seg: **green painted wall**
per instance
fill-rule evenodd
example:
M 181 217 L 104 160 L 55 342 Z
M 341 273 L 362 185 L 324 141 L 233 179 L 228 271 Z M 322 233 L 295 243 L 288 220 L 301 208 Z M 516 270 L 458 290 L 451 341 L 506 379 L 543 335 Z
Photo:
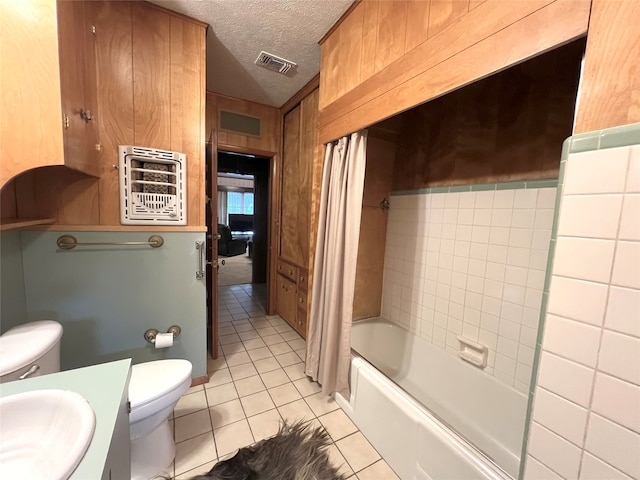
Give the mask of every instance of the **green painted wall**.
M 23 271 L 20 232 L 13 232 L 9 231 L 0 233 L 0 333 L 3 333 L 10 328 L 24 322 L 26 318 L 26 308 L 25 291 Z
M 163 358 L 185 358 L 193 363 L 193 376 L 206 375 L 206 282 L 195 278 L 198 262 L 197 240 L 204 241 L 204 232 L 161 232 L 165 242 L 159 249 L 146 246 L 112 246 L 78 247 L 69 251 L 59 250 L 56 244 L 57 238 L 64 233 L 73 235 L 81 242 L 146 241 L 152 233 L 146 232 L 21 232 L 27 320 L 53 319 L 59 321 L 64 328 L 61 350 L 61 368 L 68 369 L 129 357 L 136 363 Z M 173 323 L 182 326 L 182 334 L 170 348 L 155 350 L 143 337 L 144 331 L 152 327 L 164 333 Z

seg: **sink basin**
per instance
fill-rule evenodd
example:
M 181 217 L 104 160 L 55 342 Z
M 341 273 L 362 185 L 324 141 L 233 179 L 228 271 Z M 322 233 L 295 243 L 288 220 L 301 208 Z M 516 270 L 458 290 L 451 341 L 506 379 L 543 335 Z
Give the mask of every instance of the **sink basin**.
M 68 479 L 82 459 L 92 439 L 95 428 L 95 415 L 87 401 L 78 393 L 62 390 L 36 390 L 0 398 L 0 478 L 17 480 L 43 478 L 61 480 Z

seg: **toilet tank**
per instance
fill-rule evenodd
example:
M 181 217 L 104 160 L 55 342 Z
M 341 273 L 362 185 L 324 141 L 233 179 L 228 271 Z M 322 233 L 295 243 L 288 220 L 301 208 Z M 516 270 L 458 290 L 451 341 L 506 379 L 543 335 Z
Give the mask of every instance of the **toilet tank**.
M 57 322 L 48 320 L 26 323 L 25 324 L 12 328 L 0 336 L 0 384 L 20 379 L 21 376 L 32 377 L 53 373 L 60 371 L 60 342 L 63 330 L 61 325 Z

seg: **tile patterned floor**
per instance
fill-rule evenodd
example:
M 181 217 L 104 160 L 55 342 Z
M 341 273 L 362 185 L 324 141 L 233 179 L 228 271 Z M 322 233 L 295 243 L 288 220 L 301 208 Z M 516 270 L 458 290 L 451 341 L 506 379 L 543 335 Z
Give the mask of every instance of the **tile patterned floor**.
M 333 440 L 328 450 L 331 461 L 353 480 L 390 480 L 398 478 L 348 417 L 330 397 L 322 395 L 319 385 L 304 376 L 305 341 L 278 316 L 265 316 L 265 290 L 256 284 L 219 287 L 219 336 L 221 356 L 208 362 L 209 383 L 191 388 L 180 400 L 173 413 L 172 422 L 176 444 L 176 461 L 164 475 L 180 480 L 189 479 L 198 474 L 206 472 L 219 460 L 234 454 L 237 449 L 271 436 L 276 433 L 281 420 L 305 419 L 325 428 Z

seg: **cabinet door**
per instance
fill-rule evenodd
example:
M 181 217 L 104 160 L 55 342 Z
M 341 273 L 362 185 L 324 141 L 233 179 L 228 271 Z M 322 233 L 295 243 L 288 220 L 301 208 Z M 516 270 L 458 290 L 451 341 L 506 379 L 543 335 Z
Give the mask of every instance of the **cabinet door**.
M 280 275 L 277 275 L 277 283 L 276 306 L 277 313 L 294 328 L 296 328 L 296 287 L 295 283 Z
M 95 100 L 97 87 L 96 86 L 94 37 L 85 12 L 85 3 L 80 1 L 59 1 L 57 5 L 59 54 L 60 62 L 60 77 L 63 123 L 63 130 L 65 166 L 97 177 L 100 172 L 99 153 L 96 149 L 97 139 L 96 110 Z

